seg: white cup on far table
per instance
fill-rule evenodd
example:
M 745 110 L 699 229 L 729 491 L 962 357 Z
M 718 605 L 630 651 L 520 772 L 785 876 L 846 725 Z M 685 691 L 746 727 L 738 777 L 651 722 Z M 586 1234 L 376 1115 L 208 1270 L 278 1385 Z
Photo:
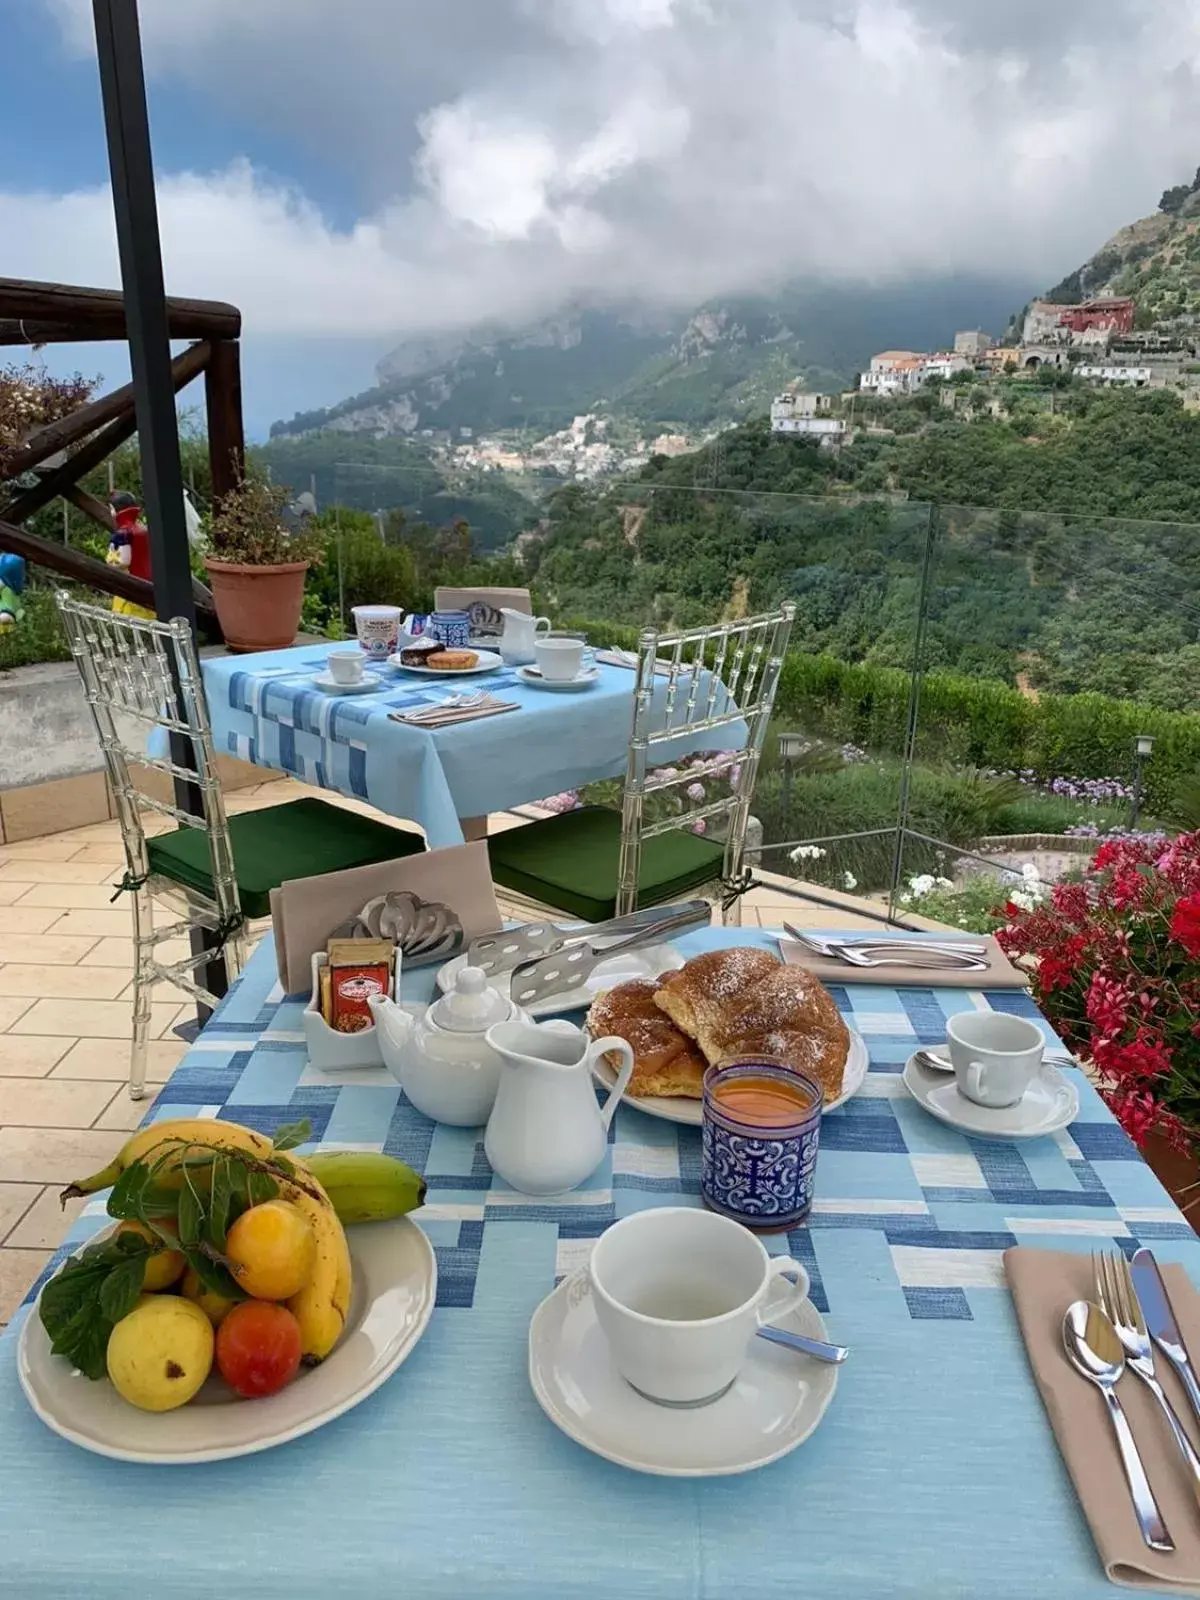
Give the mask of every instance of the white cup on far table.
M 569 681 L 578 677 L 581 669 L 585 642 L 576 638 L 550 636 L 537 639 L 534 646 L 537 667 L 543 677 L 549 681 Z
M 685 1207 L 657 1207 L 635 1213 L 611 1226 L 596 1243 L 589 1264 L 593 1303 L 616 1368 L 635 1391 L 660 1404 L 677 1407 L 700 1406 L 722 1395 L 736 1380 L 758 1326 L 791 1312 L 806 1299 L 810 1282 L 805 1268 L 787 1257 L 769 1256 L 761 1242 L 742 1225 L 708 1211 Z M 778 1281 L 784 1272 L 796 1278 L 795 1286 Z
M 349 686 L 362 681 L 364 674 L 364 659 L 361 650 L 356 648 L 351 650 L 340 650 L 331 652 L 327 658 L 327 666 L 333 678 L 337 683 Z
M 948 1049 L 960 1094 L 981 1107 L 1000 1109 L 1018 1104 L 1040 1069 L 1046 1043 L 1040 1030 L 1032 1021 L 1001 1013 L 971 1011 L 950 1016 L 946 1025 Z
M 372 661 L 382 663 L 396 651 L 403 615 L 401 608 L 390 605 L 364 605 L 352 606 L 358 643 L 363 654 Z

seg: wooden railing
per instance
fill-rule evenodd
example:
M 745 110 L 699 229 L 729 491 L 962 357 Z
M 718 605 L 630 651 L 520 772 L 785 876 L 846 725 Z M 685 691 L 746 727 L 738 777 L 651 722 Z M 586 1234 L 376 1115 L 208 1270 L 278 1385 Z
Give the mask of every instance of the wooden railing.
M 26 530 L 22 524 L 56 498 L 63 497 L 110 532 L 113 523 L 108 507 L 82 487 L 79 481 L 136 433 L 134 389 L 128 384 L 89 402 L 65 418 L 35 430 L 15 445 L 0 450 L 0 551 L 6 550 L 91 587 L 153 608 L 153 587 L 123 571 Z M 167 301 L 170 337 L 196 340 L 171 363 L 176 392 L 204 373 L 213 503 L 218 503 L 240 480 L 245 463 L 240 371 L 240 311 L 226 303 L 172 298 Z M 123 300 L 120 292 L 0 278 L 0 346 L 124 339 L 127 332 Z M 210 630 L 218 629 L 208 590 L 196 582 L 198 619 Z M 32 472 L 38 481 L 19 488 L 15 480 Z M 62 463 L 46 466 L 65 451 L 70 452 Z

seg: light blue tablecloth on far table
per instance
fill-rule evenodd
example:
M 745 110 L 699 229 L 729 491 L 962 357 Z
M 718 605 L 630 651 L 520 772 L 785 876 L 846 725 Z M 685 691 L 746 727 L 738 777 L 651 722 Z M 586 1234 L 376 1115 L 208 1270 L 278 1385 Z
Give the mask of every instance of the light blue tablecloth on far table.
M 312 684 L 332 646 L 307 645 L 286 650 L 204 660 L 202 667 L 216 749 L 259 766 L 276 768 L 306 782 L 366 801 L 388 813 L 417 822 L 425 831 L 431 849 L 463 842 L 459 818 L 479 817 L 624 772 L 631 731 L 636 672 L 602 664 L 595 687 L 579 693 L 550 692 L 526 685 L 511 668 L 447 682 L 383 670 L 386 687 L 379 693 L 345 696 L 327 694 Z M 390 720 L 387 712 L 429 706 L 453 690 L 484 688 L 521 706 L 519 711 L 430 732 Z M 745 725 L 739 722 L 717 732 L 672 742 L 655 753 L 659 765 L 703 749 L 734 748 L 745 742 Z
M 103 1460 L 56 1437 L 33 1415 L 17 1385 L 15 1325 L 0 1346 L 0 1595 L 18 1600 L 672 1600 L 1103 1600 L 1111 1595 L 1036 1392 L 1004 1279 L 1002 1252 L 1015 1242 L 1071 1252 L 1144 1242 L 1200 1279 L 1200 1243 L 1080 1073 L 1080 1117 L 1058 1135 L 1017 1146 L 964 1136 L 927 1116 L 905 1092 L 898 1072 L 917 1043 L 942 1043 L 947 1015 L 980 1006 L 1038 1018 L 1026 993 L 845 984 L 832 993 L 869 1048 L 871 1070 L 859 1095 L 823 1120 L 812 1218 L 767 1248 L 805 1261 L 831 1337 L 853 1348 L 821 1428 L 794 1454 L 745 1477 L 675 1481 L 634 1474 L 593 1456 L 562 1435 L 538 1408 L 527 1378 L 527 1330 L 535 1307 L 614 1219 L 659 1204 L 699 1205 L 700 1133 L 620 1107 L 602 1167 L 565 1200 L 523 1198 L 491 1175 L 478 1130 L 434 1126 L 381 1070 L 327 1076 L 308 1067 L 300 1030 L 301 1000 L 282 997 L 268 939 L 162 1092 L 153 1115 L 215 1114 L 264 1129 L 307 1116 L 320 1143 L 385 1148 L 426 1172 L 430 1195 L 418 1219 L 439 1255 L 438 1303 L 426 1335 L 395 1376 L 357 1408 L 306 1438 L 247 1459 L 192 1467 L 150 1468 Z M 738 942 L 772 944 L 766 931 L 720 929 L 679 939 L 682 953 Z M 71 1228 L 76 1241 L 104 1221 L 102 1197 Z M 406 998 L 430 997 L 430 970 L 405 976 Z

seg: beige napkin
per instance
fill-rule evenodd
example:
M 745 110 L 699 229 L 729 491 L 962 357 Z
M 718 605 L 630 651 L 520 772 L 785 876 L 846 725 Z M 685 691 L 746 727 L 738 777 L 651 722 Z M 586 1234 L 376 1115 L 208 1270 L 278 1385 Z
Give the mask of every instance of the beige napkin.
M 785 964 L 803 966 L 826 983 L 882 984 L 891 987 L 960 987 L 976 989 L 1029 987 L 1029 978 L 1010 963 L 994 938 L 980 938 L 967 934 L 956 934 L 955 939 L 985 944 L 986 971 L 966 970 L 947 963 L 926 967 L 890 964 L 867 968 L 856 968 L 838 959 L 821 957 L 785 934 L 780 935 L 780 949 Z M 854 937 L 869 937 L 861 929 Z M 939 936 L 930 933 L 931 941 Z M 886 929 L 880 937 L 888 937 Z
M 1095 1300 L 1090 1256 L 1018 1246 L 1005 1251 L 1005 1266 L 1030 1364 L 1059 1446 L 1107 1574 L 1113 1582 L 1130 1587 L 1200 1595 L 1200 1522 L 1184 1464 L 1150 1395 L 1136 1375 L 1126 1374 L 1117 1387 L 1158 1503 L 1177 1550 L 1171 1555 L 1151 1551 L 1142 1541 L 1120 1463 L 1113 1431 L 1100 1393 L 1070 1366 L 1062 1345 L 1061 1326 L 1066 1307 L 1075 1299 Z M 1180 1265 L 1163 1265 L 1162 1272 L 1178 1323 L 1190 1351 L 1200 1353 L 1200 1297 Z M 1155 1371 L 1194 1443 L 1200 1447 L 1200 1431 L 1167 1360 L 1157 1355 Z
M 458 915 L 467 941 L 503 927 L 496 902 L 486 842 L 481 841 L 324 875 L 285 882 L 270 895 L 279 977 L 286 994 L 308 993 L 311 988 L 311 956 L 324 949 L 332 930 L 358 913 L 371 897 L 405 889 L 428 901 L 447 905 Z

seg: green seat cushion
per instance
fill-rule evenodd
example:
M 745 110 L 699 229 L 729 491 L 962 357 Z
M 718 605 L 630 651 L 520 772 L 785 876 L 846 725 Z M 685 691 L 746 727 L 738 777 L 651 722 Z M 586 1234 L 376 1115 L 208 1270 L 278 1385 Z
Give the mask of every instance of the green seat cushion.
M 504 832 L 488 841 L 494 882 L 592 923 L 614 916 L 618 885 L 621 814 L 605 808 L 586 807 Z M 638 904 L 644 906 L 667 901 L 721 876 L 725 846 L 686 831 L 657 835 L 644 841 L 640 860 Z
M 422 838 L 315 798 L 309 798 L 228 817 L 241 909 L 248 919 L 270 915 L 269 891 L 284 882 L 408 856 L 424 849 Z M 212 897 L 213 888 L 207 831 L 203 829 L 187 827 L 147 840 L 147 850 L 151 871 Z

